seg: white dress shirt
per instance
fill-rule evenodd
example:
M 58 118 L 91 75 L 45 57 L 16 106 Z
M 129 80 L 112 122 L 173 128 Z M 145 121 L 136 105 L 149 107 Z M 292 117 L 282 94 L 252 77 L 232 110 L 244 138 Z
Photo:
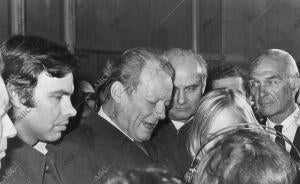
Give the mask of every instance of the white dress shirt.
M 181 128 L 187 123 L 193 119 L 195 117 L 191 117 L 188 121 L 185 122 L 172 120 L 171 121 L 177 130 L 178 132 L 180 129 Z
M 33 146 L 33 148 L 37 150 L 43 154 L 44 155 L 46 155 L 48 151 L 46 147 L 47 143 L 46 143 L 39 141 L 38 143 Z
M 102 105 L 98 113 L 98 115 L 105 119 L 107 121 L 111 124 L 121 132 L 132 141 L 135 141 L 121 129 L 112 121 L 110 117 L 105 114 L 102 108 Z
M 296 110 L 285 119 L 280 125 L 282 125 L 283 126 L 282 133 L 285 136 L 292 142 L 293 142 L 298 126 L 300 126 L 300 111 L 298 107 L 299 106 L 296 106 Z M 273 123 L 271 120 L 267 119 L 266 124 L 267 127 L 275 130 L 274 126 L 278 124 Z M 291 150 L 291 145 L 286 143 L 285 145 L 286 147 L 286 149 L 289 153 Z M 273 135 L 272 133 L 271 137 L 275 142 L 276 135 Z
M 177 130 L 177 131 L 186 123 L 183 122 L 172 120 L 171 120 L 173 124 Z

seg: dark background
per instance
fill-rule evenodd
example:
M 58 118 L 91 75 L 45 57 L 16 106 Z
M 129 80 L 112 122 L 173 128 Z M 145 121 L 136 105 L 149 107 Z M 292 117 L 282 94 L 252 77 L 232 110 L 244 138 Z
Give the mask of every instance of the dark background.
M 112 59 L 128 48 L 144 46 L 157 48 L 165 50 L 174 47 L 179 47 L 192 50 L 192 0 L 74 0 L 76 8 L 75 15 L 70 21 L 74 21 L 76 25 L 75 33 L 75 51 L 82 63 L 76 78 L 84 79 L 94 83 L 101 75 L 102 69 L 108 59 Z M 237 64 L 244 66 L 252 59 L 257 56 L 264 50 L 270 48 L 279 48 L 287 51 L 293 55 L 296 61 L 300 61 L 300 15 L 300 0 L 198 0 L 198 10 L 197 14 L 198 20 L 197 32 L 199 37 L 198 41 L 198 52 L 202 53 L 208 61 L 210 67 L 221 64 Z M 64 0 L 25 0 L 25 33 L 38 35 L 57 42 L 64 43 L 64 21 L 63 17 L 64 9 Z M 12 35 L 10 11 L 11 0 L 0 0 L 0 42 L 4 41 Z

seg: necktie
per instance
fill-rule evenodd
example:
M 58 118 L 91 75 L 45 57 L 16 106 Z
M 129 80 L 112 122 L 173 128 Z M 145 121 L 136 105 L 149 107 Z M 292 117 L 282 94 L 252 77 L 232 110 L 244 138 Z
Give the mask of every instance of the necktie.
M 283 126 L 281 125 L 275 125 L 274 127 L 276 131 L 276 135 L 275 142 L 280 145 L 284 148 L 285 148 L 285 142 L 281 134 L 282 134 L 282 132 Z
M 57 184 L 61 183 L 61 178 L 59 174 L 54 159 L 55 161 L 54 155 L 48 152 L 45 156 L 46 156 L 46 163 L 45 167 L 44 182 L 42 182 L 46 184 L 49 183 L 57 183 Z

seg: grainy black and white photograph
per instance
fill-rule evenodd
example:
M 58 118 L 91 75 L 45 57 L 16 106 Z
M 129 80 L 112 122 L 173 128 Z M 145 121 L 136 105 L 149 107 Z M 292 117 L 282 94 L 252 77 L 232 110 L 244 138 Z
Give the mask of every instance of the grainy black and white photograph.
M 298 67 L 300 63 L 300 0 L 0 0 L 0 184 L 300 184 L 300 76 Z

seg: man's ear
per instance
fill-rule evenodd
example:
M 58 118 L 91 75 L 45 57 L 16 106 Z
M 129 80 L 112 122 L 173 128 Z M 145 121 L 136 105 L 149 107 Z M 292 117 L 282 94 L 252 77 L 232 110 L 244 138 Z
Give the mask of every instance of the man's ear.
M 298 77 L 294 79 L 293 79 L 291 83 L 292 92 L 294 97 L 296 97 L 296 103 L 299 104 L 300 104 L 300 94 L 299 96 L 300 90 L 300 78 Z
M 290 81 L 290 86 L 292 90 L 294 95 L 299 91 L 300 85 L 300 78 L 299 77 L 295 77 L 288 80 Z
M 206 79 L 202 85 L 202 95 L 203 95 L 206 87 Z
M 124 86 L 118 81 L 117 81 L 113 83 L 110 90 L 111 94 L 111 96 L 117 104 L 118 103 L 122 103 L 123 99 L 124 101 L 124 96 L 126 93 Z
M 18 93 L 17 92 L 15 88 L 12 84 L 8 83 L 6 86 L 9 97 L 10 102 L 13 106 L 18 108 L 22 106 L 23 106 L 22 99 Z

